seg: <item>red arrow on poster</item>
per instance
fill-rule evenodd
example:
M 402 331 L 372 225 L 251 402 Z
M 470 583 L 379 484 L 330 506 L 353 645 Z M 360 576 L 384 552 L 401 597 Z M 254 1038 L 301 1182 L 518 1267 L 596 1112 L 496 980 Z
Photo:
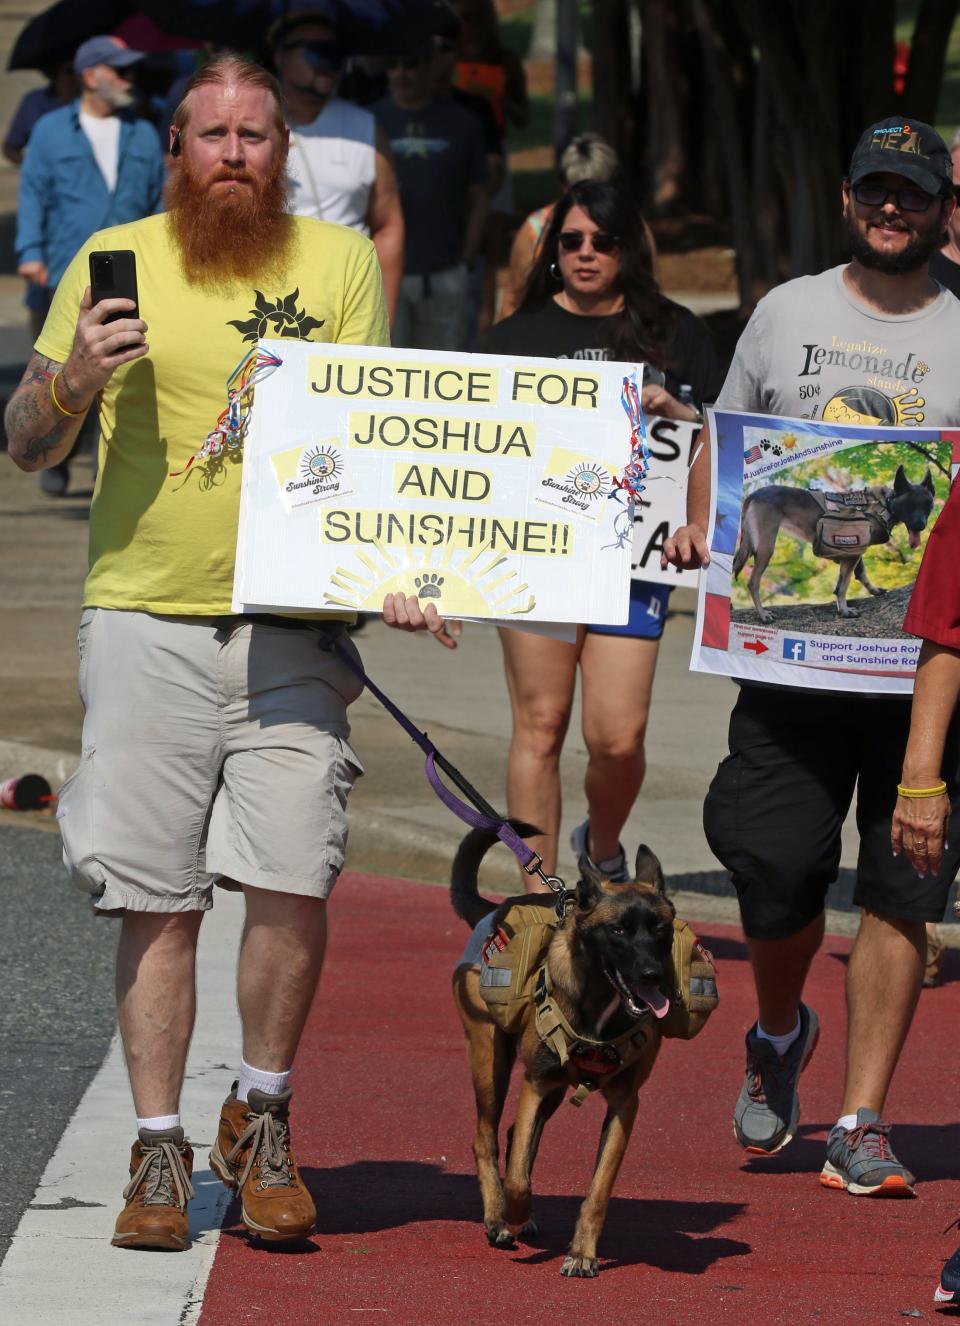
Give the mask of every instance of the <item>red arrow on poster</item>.
M 743 647 L 744 649 L 752 651 L 758 656 L 763 653 L 768 651 L 768 647 L 760 641 L 758 640 L 751 642 L 744 642 Z

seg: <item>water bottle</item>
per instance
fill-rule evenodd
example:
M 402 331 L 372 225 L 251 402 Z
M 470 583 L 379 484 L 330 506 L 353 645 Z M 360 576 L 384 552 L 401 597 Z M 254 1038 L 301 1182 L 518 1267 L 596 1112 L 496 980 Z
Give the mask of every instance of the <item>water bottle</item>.
M 36 810 L 44 808 L 54 799 L 50 783 L 40 774 L 27 774 L 19 777 L 9 778 L 0 784 L 0 807 L 7 809 L 22 810 Z

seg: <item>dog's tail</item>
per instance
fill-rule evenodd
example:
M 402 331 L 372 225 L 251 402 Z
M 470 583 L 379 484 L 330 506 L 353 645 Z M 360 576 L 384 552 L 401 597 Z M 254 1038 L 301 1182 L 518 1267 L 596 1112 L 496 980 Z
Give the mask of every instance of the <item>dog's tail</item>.
M 749 529 L 747 520 L 748 508 L 753 496 L 749 494 L 743 504 L 741 516 L 741 524 L 738 542 L 732 565 L 733 578 L 737 579 L 749 557 L 755 553 L 755 549 Z
M 451 903 L 456 914 L 473 928 L 486 915 L 498 905 L 478 893 L 478 874 L 481 863 L 486 853 L 498 840 L 495 832 L 484 829 L 472 829 L 462 840 L 456 854 L 451 870 Z M 539 834 L 540 830 L 524 822 L 511 819 L 510 824 L 522 838 L 526 838 Z

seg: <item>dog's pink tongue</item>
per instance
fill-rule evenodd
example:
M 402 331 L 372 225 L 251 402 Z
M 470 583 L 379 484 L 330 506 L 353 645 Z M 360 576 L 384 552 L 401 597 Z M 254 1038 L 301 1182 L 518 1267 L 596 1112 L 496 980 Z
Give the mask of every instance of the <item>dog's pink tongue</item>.
M 920 535 L 911 530 L 908 533 L 908 542 L 911 549 L 916 550 L 920 545 Z
M 660 989 L 656 986 L 651 984 L 637 987 L 636 994 L 649 1006 L 655 1017 L 662 1019 L 669 1011 L 669 1001 Z

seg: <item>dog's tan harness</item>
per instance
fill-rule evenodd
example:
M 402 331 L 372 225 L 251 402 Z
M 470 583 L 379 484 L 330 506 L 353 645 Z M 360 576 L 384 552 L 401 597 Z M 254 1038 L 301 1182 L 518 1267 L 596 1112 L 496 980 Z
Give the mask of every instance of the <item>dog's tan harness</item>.
M 649 1040 L 650 1013 L 646 1011 L 636 1024 L 620 1035 L 610 1040 L 598 1040 L 576 1032 L 550 994 L 548 969 L 543 963 L 535 974 L 532 995 L 535 1011 L 535 1025 L 538 1036 L 558 1057 L 561 1067 L 571 1064 L 578 1073 L 578 1083 L 570 1103 L 579 1107 L 589 1095 L 635 1062 L 642 1054 Z

